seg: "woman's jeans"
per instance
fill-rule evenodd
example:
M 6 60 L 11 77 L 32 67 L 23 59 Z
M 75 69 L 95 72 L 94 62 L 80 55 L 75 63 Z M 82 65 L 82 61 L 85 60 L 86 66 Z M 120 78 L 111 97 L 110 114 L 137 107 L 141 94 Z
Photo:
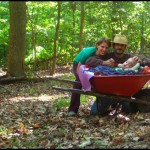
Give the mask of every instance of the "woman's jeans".
M 74 93 L 72 93 L 71 98 L 70 107 L 69 105 L 68 112 L 73 111 L 76 113 L 77 113 L 80 105 L 80 94 Z M 73 64 L 73 72 L 75 76 L 75 81 L 81 82 L 80 81 L 79 77 L 77 73 L 77 68 L 78 64 Z M 78 89 L 82 90 L 80 89 L 82 89 L 82 85 L 80 84 L 74 83 L 73 88 Z

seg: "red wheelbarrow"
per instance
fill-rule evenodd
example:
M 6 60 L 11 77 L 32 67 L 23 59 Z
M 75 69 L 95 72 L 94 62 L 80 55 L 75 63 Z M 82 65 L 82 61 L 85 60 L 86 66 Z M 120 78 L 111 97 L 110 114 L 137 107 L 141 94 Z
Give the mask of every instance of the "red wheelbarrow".
M 109 76 L 96 76 L 96 75 L 91 78 L 90 81 L 94 91 L 97 92 L 106 94 L 110 94 L 124 96 L 132 96 L 141 90 L 146 83 L 150 80 L 150 74 L 141 74 L 139 75 L 121 75 L 113 76 L 115 75 Z
M 146 89 L 143 88 L 146 83 L 150 80 L 150 74 L 141 74 L 139 75 L 126 75 L 106 76 L 100 76 L 94 75 L 90 80 L 92 86 L 92 90 L 90 91 L 86 91 L 72 88 L 68 88 L 53 86 L 52 88 L 56 90 L 64 91 L 81 94 L 95 96 L 99 98 L 100 99 L 104 97 L 107 98 L 115 100 L 126 101 L 137 103 L 137 105 L 140 111 L 145 112 L 150 112 L 150 100 L 149 102 L 150 96 L 150 89 L 146 88 Z M 82 84 L 79 82 L 55 78 L 53 80 L 65 82 L 65 83 L 78 84 Z

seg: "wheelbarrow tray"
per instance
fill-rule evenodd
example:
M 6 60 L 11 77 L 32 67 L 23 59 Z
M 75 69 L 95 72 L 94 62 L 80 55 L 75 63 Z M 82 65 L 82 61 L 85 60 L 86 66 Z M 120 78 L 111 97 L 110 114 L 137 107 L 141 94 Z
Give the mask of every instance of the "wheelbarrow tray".
M 122 96 L 131 96 L 135 94 L 140 91 L 143 87 L 150 79 L 150 74 L 141 74 L 139 75 L 119 75 L 113 76 L 115 75 L 109 76 L 98 76 L 94 75 L 90 80 L 93 90 L 100 93 L 109 94 L 117 95 Z

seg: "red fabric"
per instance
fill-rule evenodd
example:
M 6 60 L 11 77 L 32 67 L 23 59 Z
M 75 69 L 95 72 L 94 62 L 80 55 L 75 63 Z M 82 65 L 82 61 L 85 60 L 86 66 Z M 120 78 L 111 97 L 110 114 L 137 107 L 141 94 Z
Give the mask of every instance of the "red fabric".
M 86 64 L 85 65 L 86 68 L 90 68 L 92 67 Z
M 143 72 L 145 74 L 150 74 L 150 67 L 146 66 L 145 65 Z
M 118 67 L 118 63 L 114 63 L 114 67 Z

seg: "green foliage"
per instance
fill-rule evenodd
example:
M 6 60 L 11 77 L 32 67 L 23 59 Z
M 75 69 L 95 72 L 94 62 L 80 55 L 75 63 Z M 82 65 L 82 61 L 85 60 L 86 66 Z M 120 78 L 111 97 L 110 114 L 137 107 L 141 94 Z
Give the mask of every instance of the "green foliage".
M 43 48 L 44 47 L 38 46 L 36 48 L 36 60 L 41 60 L 51 57 L 50 53 Z M 27 55 L 29 56 L 25 58 L 25 62 L 28 63 L 29 62 L 33 62 L 35 60 L 33 54 L 29 54 L 31 55 Z
M 8 129 L 3 126 L 0 126 L 0 135 L 4 136 L 7 135 L 8 130 L 6 130 Z
M 59 109 L 63 107 L 65 107 L 69 106 L 70 100 L 69 100 L 65 98 L 62 98 L 55 100 L 52 107 Z
M 69 77 L 68 74 L 66 75 L 61 76 L 61 79 L 66 79 L 75 81 L 73 80 L 75 80 L 75 76 L 72 74 L 71 73 Z
M 55 108 L 59 109 L 63 107 L 66 107 L 70 105 L 70 97 L 68 98 L 59 98 L 56 100 L 54 102 L 52 107 Z M 83 104 L 83 105 L 87 103 L 89 101 L 90 97 L 91 96 L 87 96 L 86 94 L 86 96 L 81 94 L 81 98 L 80 101 L 81 99 L 81 104 Z
M 103 36 L 107 36 L 113 39 L 114 35 L 120 32 L 122 32 L 128 36 L 130 46 L 128 51 L 134 53 L 140 52 L 144 52 L 149 53 L 149 49 L 147 46 L 150 40 L 150 31 L 149 27 L 150 19 L 150 3 L 146 1 L 141 1 L 137 2 L 131 1 L 109 1 L 105 2 L 101 1 L 86 1 L 84 6 L 85 14 L 83 36 L 83 47 L 92 46 L 94 45 L 96 40 Z M 25 61 L 27 64 L 36 60 L 46 60 L 53 57 L 55 31 L 56 29 L 56 23 L 58 18 L 57 2 L 53 1 L 44 2 L 38 1 L 26 2 L 27 8 L 27 15 L 26 38 L 26 54 Z M 78 47 L 79 43 L 80 22 L 81 12 L 81 2 L 77 1 L 78 2 L 61 1 L 61 8 L 60 25 L 58 33 L 58 40 L 56 44 L 56 50 L 57 56 L 63 56 L 57 58 L 56 63 L 61 64 L 65 62 L 71 63 L 76 55 L 79 51 Z M 0 21 L 1 25 L 0 36 L 1 41 L 0 50 L 0 65 L 6 64 L 7 60 L 8 49 L 9 23 L 9 1 L 5 2 L 0 2 Z M 36 56 L 34 56 L 34 46 L 36 49 Z
M 8 2 L 0 2 L 0 17 L 1 15 L 0 20 L 0 40 L 1 38 L 0 43 L 0 66 L 6 66 L 7 57 L 8 49 L 8 33 L 9 19 L 9 15 Z
M 7 57 L 8 49 L 8 45 L 5 43 L 1 44 L 0 45 L 0 59 L 1 57 L 0 61 L 0 65 L 3 65 L 1 66 L 5 65 Z
M 89 100 L 90 96 L 85 95 L 81 94 L 80 101 L 81 99 L 81 104 L 83 104 L 83 105 L 87 103 Z
M 104 141 L 96 140 L 95 143 L 96 146 L 101 149 L 106 149 L 109 143 L 107 142 L 109 141 Z

